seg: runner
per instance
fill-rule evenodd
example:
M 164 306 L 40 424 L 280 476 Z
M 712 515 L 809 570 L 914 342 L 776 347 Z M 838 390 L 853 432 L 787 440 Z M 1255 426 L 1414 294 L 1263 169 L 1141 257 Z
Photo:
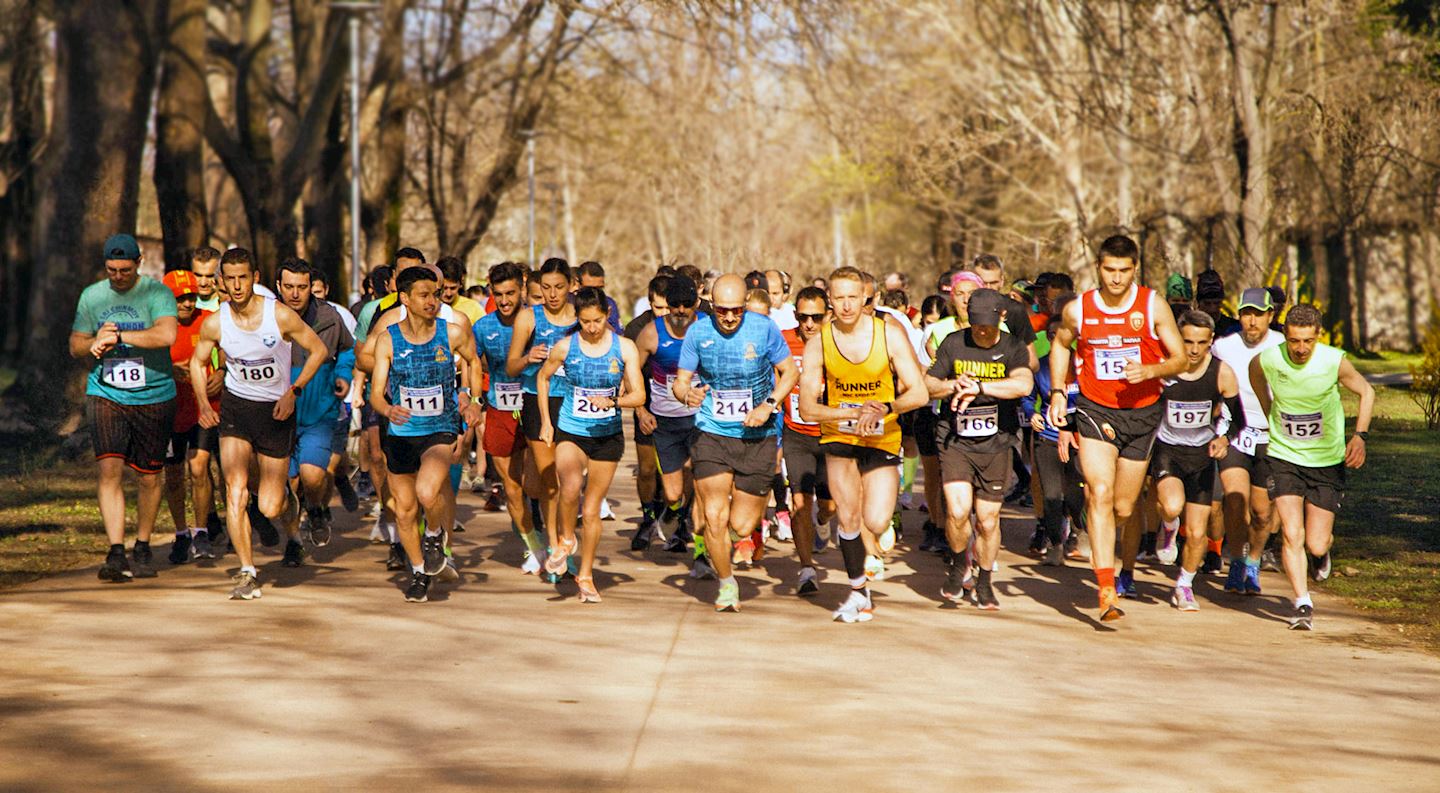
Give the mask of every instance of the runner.
M 569 265 L 564 259 L 550 258 L 543 263 L 536 278 L 532 280 L 543 301 L 528 311 L 519 311 L 515 319 L 506 365 L 507 375 L 522 378 L 521 429 L 528 443 L 531 460 L 538 478 L 540 503 L 548 545 L 552 551 L 558 547 L 558 487 L 554 448 L 540 439 L 541 419 L 536 388 L 536 377 L 552 346 L 567 334 L 576 324 L 575 309 L 569 302 L 571 274 Z M 557 372 L 551 384 L 551 415 L 558 415 L 566 388 L 563 381 L 563 372 Z
M 665 509 L 666 501 L 659 482 L 660 476 L 653 434 L 657 417 L 650 411 L 655 395 L 650 378 L 646 378 L 647 404 L 633 411 L 634 435 L 637 463 L 636 487 L 641 506 L 641 522 L 631 539 L 631 551 L 641 551 L 648 548 L 656 532 L 656 524 Z M 654 326 L 657 318 L 668 314 L 668 305 L 665 299 L 665 291 L 674 276 L 671 268 L 660 268 L 671 272 L 657 274 L 647 285 L 646 309 L 625 326 L 623 336 L 639 345 L 640 335 Z M 654 365 L 647 363 L 645 353 L 641 351 L 641 364 L 648 373 Z M 678 342 L 674 351 L 678 355 Z
M 1265 289 L 1251 288 L 1243 291 L 1238 308 L 1241 331 L 1215 340 L 1212 353 L 1237 373 L 1245 428 L 1234 440 L 1229 451 L 1217 464 L 1223 493 L 1223 532 L 1212 536 L 1202 571 L 1218 572 L 1221 568 L 1222 537 L 1229 539 L 1231 561 L 1225 589 L 1232 592 L 1260 591 L 1258 574 L 1261 553 L 1275 525 L 1272 504 L 1266 487 L 1270 476 L 1268 421 L 1248 375 L 1252 361 L 1263 352 L 1284 343 L 1284 335 L 1270 329 L 1274 314 L 1271 296 Z
M 177 304 L 177 337 L 170 349 L 173 376 L 177 382 L 174 421 L 165 461 L 165 493 L 175 530 L 175 537 L 169 556 L 170 564 L 184 564 L 196 559 L 214 558 L 207 521 L 214 502 L 213 486 L 209 476 L 209 464 L 212 454 L 218 453 L 218 432 L 198 427 L 198 410 L 190 383 L 189 365 L 203 321 L 211 313 L 196 308 L 198 297 L 197 279 L 190 271 L 176 270 L 164 275 L 163 281 L 173 294 Z M 218 400 L 223 384 L 223 369 L 207 365 L 206 392 L 213 409 L 218 409 Z M 191 473 L 193 497 L 194 523 L 185 522 L 185 482 L 187 466 Z
M 579 510 L 583 524 L 580 565 L 576 577 L 580 602 L 598 603 L 601 599 L 593 579 L 593 567 L 602 529 L 600 509 L 624 451 L 623 420 L 618 409 L 644 406 L 645 389 L 635 344 L 609 328 L 608 309 L 612 304 L 601 289 L 583 286 L 575 295 L 577 330 L 554 342 L 537 376 L 537 401 L 541 415 L 540 440 L 554 448 L 559 486 L 559 543 L 552 548 L 544 568 L 554 576 L 564 571 L 576 545 L 576 515 Z M 566 372 L 561 410 L 551 413 L 550 384 L 562 365 Z
M 1000 604 L 993 591 L 992 576 L 1000 545 L 1000 515 L 1011 471 L 1011 449 L 1019 435 L 1018 401 L 1032 392 L 1034 380 L 1025 343 L 1001 329 L 1008 299 L 991 288 L 974 291 L 968 302 L 969 328 L 949 335 L 941 344 L 925 380 L 930 397 L 941 400 L 942 411 L 935 427 L 947 507 L 946 534 L 949 552 L 945 556 L 947 576 L 940 595 L 954 602 L 963 602 L 970 572 L 967 557 L 971 534 L 970 517 L 973 508 L 978 525 L 976 554 L 980 566 L 975 586 L 975 605 L 984 610 L 997 610 Z
M 72 357 L 95 359 L 86 382 L 86 407 L 98 469 L 98 503 L 111 549 L 97 574 L 101 581 L 117 582 L 156 576 L 150 544 L 162 493 L 160 474 L 165 462 L 166 445 L 173 429 L 176 388 L 171 372 L 169 349 L 177 337 L 176 300 L 165 284 L 138 273 L 142 258 L 137 241 L 126 233 L 110 236 L 102 247 L 107 278 L 90 285 L 81 293 L 68 344 Z M 137 538 L 130 561 L 125 557 L 125 501 L 122 472 L 127 464 L 137 475 Z
M 922 374 L 909 338 L 899 324 L 865 314 L 865 278 L 856 268 L 842 267 L 830 274 L 829 291 L 833 316 L 805 346 L 800 389 L 800 419 L 821 424 L 820 443 L 826 455 L 826 476 L 839 518 L 838 541 L 852 592 L 832 617 L 847 623 L 869 621 L 873 616 L 873 604 L 869 591 L 863 530 L 877 538 L 891 529 L 892 512 L 898 497 L 901 435 L 897 416 L 925 404 L 927 398 Z
M 603 292 L 605 287 L 605 270 L 599 262 L 593 261 L 585 261 L 574 271 L 574 281 L 572 285 L 572 292 L 585 287 L 597 288 Z M 616 334 L 623 334 L 618 305 L 614 299 L 607 296 L 607 323 Z
M 926 552 L 942 552 L 948 549 L 944 530 L 934 522 L 944 514 L 942 490 L 943 485 L 935 436 L 935 428 L 940 404 L 934 400 L 929 404 L 907 415 L 913 416 L 913 431 L 924 480 L 924 508 L 926 512 L 919 549 Z M 950 316 L 950 299 L 941 295 L 931 295 L 923 302 L 920 317 L 922 338 L 928 339 L 931 326 Z M 933 362 L 927 349 L 927 357 Z
M 827 524 L 837 511 L 828 486 L 825 452 L 820 443 L 820 424 L 805 421 L 800 414 L 800 391 L 798 383 L 788 396 L 784 418 L 783 453 L 792 500 L 791 509 L 794 545 L 801 564 L 796 587 L 797 596 L 810 596 L 818 593 L 818 575 L 813 558 L 816 546 L 816 524 Z M 805 345 L 818 335 L 829 315 L 827 295 L 824 290 L 811 286 L 800 290 L 795 299 L 795 327 L 782 332 L 803 379 Z
M 267 519 L 281 518 L 288 539 L 282 564 L 293 568 L 302 565 L 303 550 L 299 540 L 299 504 L 285 479 L 294 443 L 296 399 L 315 376 L 330 353 L 321 340 L 295 312 L 271 298 L 258 298 L 253 288 L 258 274 L 248 249 L 234 248 L 222 255 L 220 270 L 229 299 L 217 313 L 204 321 L 190 366 L 192 387 L 200 412 L 199 422 L 202 427 L 219 427 L 221 460 L 227 488 L 227 519 L 231 542 L 241 563 L 230 598 L 250 600 L 262 596 L 252 552 L 249 514 L 251 462 L 258 463 L 258 511 Z M 226 386 L 218 416 L 207 402 L 205 368 L 216 345 L 225 356 Z M 295 343 L 309 355 L 301 372 L 292 379 L 291 360 Z
M 1078 455 L 1071 452 L 1077 449 L 1074 431 L 1061 431 L 1046 418 L 1046 406 L 1052 389 L 1049 364 L 1049 348 L 1046 344 L 1046 353 L 1040 357 L 1038 366 L 1034 373 L 1034 389 L 1031 397 L 1022 403 L 1022 408 L 1034 433 L 1032 451 L 1042 506 L 1039 518 L 1045 544 L 1043 566 L 1062 566 L 1071 549 L 1078 548 L 1078 536 L 1084 527 L 1084 497 Z M 1047 314 L 1047 326 L 1041 330 L 1048 338 L 1062 320 L 1065 306 L 1074 299 L 1074 295 L 1059 295 L 1051 303 L 1053 313 Z M 1067 398 L 1067 415 L 1072 415 L 1080 389 L 1071 372 L 1063 385 Z
M 506 505 L 512 524 L 526 546 L 527 554 L 521 569 L 526 574 L 539 574 L 546 551 L 545 539 L 537 532 L 522 484 L 526 465 L 526 438 L 521 434 L 519 418 L 523 400 L 523 381 L 506 373 L 506 366 L 514 324 L 522 309 L 526 269 L 514 263 L 506 262 L 490 268 L 488 279 L 497 310 L 484 316 L 474 326 L 477 352 L 489 378 L 482 441 L 483 451 L 491 457 L 504 489 Z
M 1180 335 L 1167 305 L 1151 290 L 1135 283 L 1139 249 L 1130 238 L 1117 235 L 1106 239 L 1099 248 L 1097 267 L 1101 288 L 1088 290 L 1068 305 L 1051 341 L 1050 360 L 1052 386 L 1047 419 L 1061 429 L 1069 427 L 1067 393 L 1056 384 L 1065 382 L 1074 345 L 1080 391 L 1075 417 L 1079 432 L 1080 467 L 1085 478 L 1087 518 L 1092 563 L 1099 587 L 1098 599 L 1102 622 L 1121 618 L 1114 582 L 1115 528 L 1130 519 L 1145 478 L 1155 431 L 1161 418 L 1160 379 L 1183 372 L 1186 361 Z
M 217 311 L 222 300 L 219 284 L 220 251 L 210 246 L 199 246 L 191 254 L 191 272 L 195 275 L 197 292 L 197 309 L 213 313 Z
M 445 512 L 445 496 L 456 447 L 461 414 L 471 425 L 483 424 L 484 416 L 479 403 L 472 400 L 471 393 L 482 389 L 482 375 L 469 328 L 438 319 L 440 284 L 434 271 L 425 267 L 409 267 L 397 277 L 397 287 L 406 315 L 377 335 L 370 406 L 388 420 L 385 451 L 399 534 L 412 575 L 404 597 L 409 602 L 427 602 L 431 579 L 447 568 L 445 537 L 451 523 L 438 517 Z M 456 389 L 456 359 L 465 361 L 469 385 Z M 424 507 L 428 520 L 422 541 L 418 528 L 420 507 Z
M 1186 539 L 1184 554 L 1170 603 L 1184 613 L 1199 610 L 1193 591 L 1193 580 L 1204 557 L 1217 460 L 1225 459 L 1230 445 L 1245 427 L 1235 372 L 1211 353 L 1215 321 L 1206 313 L 1188 309 L 1178 319 L 1187 365 L 1186 371 L 1163 381 L 1164 412 L 1157 433 L 1151 469 L 1160 517 L 1165 524 L 1158 550 L 1162 557 L 1174 558 L 1175 522 L 1182 518 Z M 1117 594 L 1123 597 L 1137 598 L 1132 567 L 1122 571 L 1117 582 Z M 1220 435 L 1215 427 L 1222 403 L 1234 420 L 1228 420 L 1228 432 Z M 1254 594 L 1259 594 L 1258 571 Z
M 714 315 L 691 326 L 683 342 L 671 393 L 682 403 L 700 408 L 695 425 L 700 432 L 691 449 L 697 491 L 705 517 L 704 538 L 709 557 L 720 583 L 715 603 L 716 611 L 739 611 L 739 586 L 731 572 L 732 538 L 750 537 L 763 515 L 773 476 L 779 401 L 794 387 L 798 374 L 781 333 L 767 317 L 745 311 L 745 283 L 739 275 L 727 274 L 716 279 L 712 295 Z
M 340 412 L 337 418 L 330 462 L 327 472 L 329 487 L 321 503 L 329 503 L 331 489 L 337 493 L 347 511 L 354 512 L 359 509 L 359 497 L 350 480 L 351 462 L 347 450 L 357 395 L 352 379 L 351 391 L 340 401 Z M 348 308 L 328 299 L 330 291 L 330 278 L 322 269 L 312 269 L 312 294 L 315 299 L 324 301 L 334 309 L 353 341 L 357 326 L 357 321 Z M 353 378 L 353 359 L 350 368 L 345 374 Z
M 1262 409 L 1275 431 L 1269 439 L 1270 491 L 1282 529 L 1284 569 L 1295 596 L 1290 629 L 1311 630 L 1314 611 L 1307 584 L 1307 552 L 1310 576 L 1320 582 L 1329 576 L 1334 517 L 1342 505 L 1347 468 L 1362 468 L 1366 458 L 1366 440 L 1375 400 L 1374 390 L 1340 350 L 1317 341 L 1323 322 L 1319 310 L 1307 304 L 1298 304 L 1289 309 L 1285 324 L 1285 344 L 1262 351 L 1250 364 L 1249 377 Z M 1345 414 L 1337 386 L 1343 386 L 1360 397 L 1355 430 L 1347 443 L 1345 439 Z

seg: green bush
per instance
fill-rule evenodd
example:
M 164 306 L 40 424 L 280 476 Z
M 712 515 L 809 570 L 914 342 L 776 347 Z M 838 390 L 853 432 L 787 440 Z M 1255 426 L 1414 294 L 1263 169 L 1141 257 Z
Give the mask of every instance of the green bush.
M 1426 424 L 1429 429 L 1440 427 L 1440 308 L 1432 301 L 1430 319 L 1421 347 L 1423 357 L 1420 363 L 1409 367 L 1413 378 L 1410 394 L 1425 416 Z

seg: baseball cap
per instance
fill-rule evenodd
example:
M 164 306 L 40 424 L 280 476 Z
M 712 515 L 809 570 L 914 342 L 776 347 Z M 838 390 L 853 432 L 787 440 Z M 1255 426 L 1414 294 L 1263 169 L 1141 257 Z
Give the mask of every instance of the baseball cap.
M 1033 297 L 1035 284 L 1023 278 L 1014 281 L 1010 287 L 1012 291 L 1018 292 L 1028 297 Z
M 1261 311 L 1271 311 L 1274 307 L 1273 298 L 1268 290 L 1259 286 L 1243 290 L 1237 309 L 1251 308 Z
M 1200 287 L 1197 294 L 1196 299 L 1199 300 L 1224 299 L 1225 295 L 1225 291 L 1222 285 L 1208 284 Z
M 193 272 L 186 270 L 173 270 L 164 275 L 163 282 L 171 291 L 173 295 L 177 299 L 186 294 L 199 294 L 197 280 Z
M 969 324 L 976 325 L 998 326 L 1001 321 L 1001 316 L 1007 300 L 997 291 L 986 288 L 981 288 L 972 293 L 969 300 L 967 313 Z
M 1193 299 L 1193 289 L 1190 281 L 1185 275 L 1174 273 L 1167 278 L 1165 292 L 1167 301 L 1188 301 Z
M 762 272 L 755 270 L 746 274 L 745 279 L 745 287 L 747 291 L 755 289 L 763 289 L 768 290 L 768 280 Z
M 141 251 L 135 238 L 131 234 L 114 234 L 105 241 L 103 249 L 103 255 L 106 260 L 127 260 L 138 261 L 141 257 Z

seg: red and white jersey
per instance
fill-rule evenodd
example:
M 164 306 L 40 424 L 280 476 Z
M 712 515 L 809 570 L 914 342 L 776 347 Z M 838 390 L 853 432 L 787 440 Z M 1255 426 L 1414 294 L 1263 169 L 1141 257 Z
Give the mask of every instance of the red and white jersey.
M 1125 378 L 1124 370 L 1131 361 L 1144 365 L 1158 364 L 1166 358 L 1166 351 L 1155 331 L 1152 311 L 1154 291 L 1135 284 L 1119 308 L 1111 309 L 1104 304 L 1097 289 L 1085 291 L 1079 301 L 1079 330 L 1076 347 L 1077 377 L 1082 395 L 1097 404 L 1112 408 L 1131 409 L 1149 406 L 1160 398 L 1163 386 L 1158 378 L 1131 385 Z

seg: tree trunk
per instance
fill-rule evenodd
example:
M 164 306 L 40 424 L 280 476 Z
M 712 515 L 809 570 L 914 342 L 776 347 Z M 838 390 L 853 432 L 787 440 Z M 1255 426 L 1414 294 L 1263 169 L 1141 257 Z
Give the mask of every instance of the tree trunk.
M 188 268 L 190 251 L 209 240 L 204 191 L 203 132 L 207 89 L 204 72 L 206 53 L 206 0 L 168 0 L 169 6 L 164 35 L 159 90 L 157 98 L 156 145 L 153 175 L 162 230 L 166 271 Z
M 44 42 L 39 32 L 37 0 L 28 0 L 17 12 L 17 21 L 12 34 L 12 59 L 10 65 L 10 116 L 11 138 L 3 150 L 4 192 L 0 199 L 0 286 L 0 316 L 0 349 L 7 359 L 21 348 L 26 336 L 29 296 L 34 273 L 32 236 L 34 207 L 39 199 L 37 166 L 34 160 L 46 134 L 44 67 L 42 53 Z
M 1349 255 L 1350 243 L 1346 231 L 1334 230 L 1325 237 L 1323 243 L 1325 259 L 1324 263 L 1331 300 L 1325 307 L 1325 318 L 1328 329 L 1339 327 L 1344 346 L 1354 346 L 1355 330 L 1352 297 L 1353 293 L 1352 270 Z
M 345 178 L 344 166 L 347 148 L 341 134 L 342 120 L 341 108 L 337 102 L 328 126 L 326 144 L 322 152 L 318 171 L 307 187 L 307 196 L 303 211 L 305 230 L 305 254 L 311 265 L 329 276 L 333 293 L 348 294 L 349 282 L 344 276 L 344 257 L 345 238 L 342 221 L 344 207 L 348 198 L 348 182 Z
M 154 83 L 157 54 L 154 42 L 161 0 L 107 0 L 56 5 L 56 61 L 53 110 L 54 128 L 65 132 L 53 138 L 43 159 L 40 184 L 46 185 L 35 213 L 35 279 L 29 302 L 29 337 L 23 349 L 18 384 L 22 395 L 42 421 L 58 423 L 57 404 L 62 391 L 72 408 L 79 400 L 79 380 L 57 378 L 60 373 L 80 371 L 68 354 L 67 339 L 79 293 L 102 272 L 101 244 L 112 233 L 134 231 L 138 205 L 141 158 Z
M 371 187 L 362 194 L 361 224 L 365 235 L 367 262 L 372 265 L 389 260 L 401 243 L 401 187 L 405 175 L 406 127 L 413 96 L 405 83 L 404 58 L 404 16 L 408 3 L 401 0 L 388 0 L 384 10 L 385 19 L 369 90 L 380 94 L 379 107 L 367 164 L 370 169 L 366 181 Z

